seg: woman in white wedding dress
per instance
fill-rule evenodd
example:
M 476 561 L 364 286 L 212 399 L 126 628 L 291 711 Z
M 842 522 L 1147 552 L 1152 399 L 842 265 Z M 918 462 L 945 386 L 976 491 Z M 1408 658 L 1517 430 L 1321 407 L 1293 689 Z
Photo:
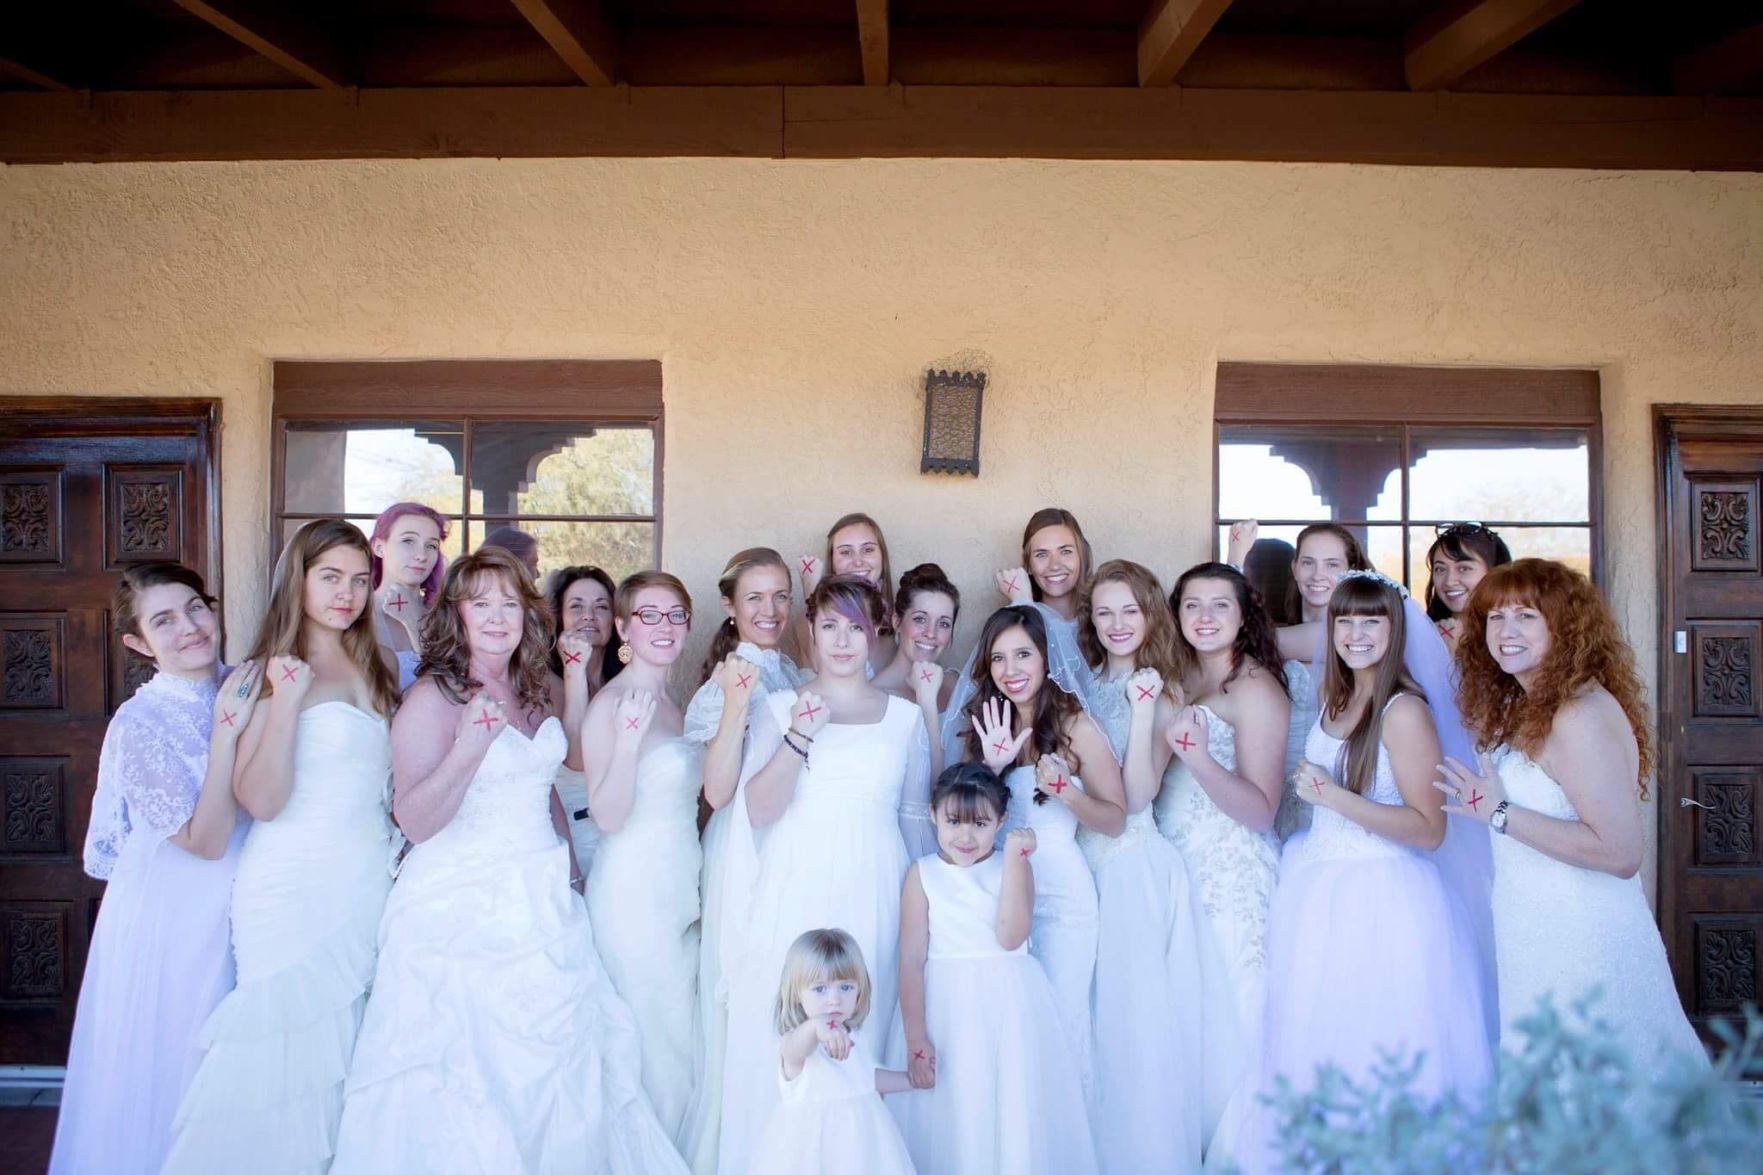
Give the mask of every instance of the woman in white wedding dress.
M 264 695 L 240 740 L 233 782 L 240 804 L 254 819 L 235 874 L 231 920 L 238 984 L 209 1017 L 197 1040 L 203 1056 L 179 1112 L 166 1172 L 323 1172 L 331 1160 L 347 1070 L 373 974 L 379 920 L 391 882 L 385 865 L 391 829 L 385 801 L 391 763 L 387 721 L 398 700 L 392 656 L 376 643 L 369 613 L 369 549 L 359 530 L 339 520 L 314 520 L 297 529 L 277 561 L 269 606 L 249 660 L 264 667 Z
M 114 627 L 127 648 L 154 661 L 155 675 L 118 708 L 105 733 L 84 853 L 85 872 L 107 882 L 82 981 L 50 1164 L 51 1175 L 98 1171 L 113 1175 L 158 1173 L 170 1143 L 172 1119 L 194 1069 L 196 1032 L 235 981 L 228 922 L 232 879 L 248 823 L 240 819 L 231 783 L 237 740 L 255 706 L 262 677 L 248 662 L 220 681 L 217 603 L 197 573 L 172 562 L 131 564 L 118 582 L 112 609 Z
M 884 615 L 880 594 L 859 577 L 829 577 L 809 599 L 819 673 L 798 692 L 769 694 L 767 704 L 784 739 L 770 758 L 744 785 L 729 837 L 756 840 L 759 871 L 730 973 L 718 1170 L 724 1175 L 747 1175 L 760 1130 L 780 1096 L 774 1006 L 784 956 L 799 934 L 818 927 L 838 927 L 852 936 L 869 964 L 874 996 L 866 1034 L 883 1048 L 892 1040 L 897 1008 L 899 902 L 908 860 L 897 819 L 908 776 L 928 769 L 928 740 L 918 707 L 875 688 L 866 675 L 869 643 Z
M 693 1032 L 697 1008 L 700 847 L 696 820 L 701 758 L 698 745 L 682 736 L 682 713 L 667 692 L 668 670 L 682 651 L 691 619 L 691 600 L 682 583 L 666 572 L 641 571 L 625 579 L 615 592 L 614 611 L 626 667 L 608 682 L 588 709 L 582 737 L 588 800 L 602 833 L 585 892 L 601 955 L 619 993 L 632 1010 L 642 1041 L 642 1081 L 664 1130 L 678 1142 L 693 1086 Z
M 1279 801 L 1290 710 L 1271 622 L 1241 573 L 1223 564 L 1205 562 L 1183 573 L 1174 589 L 1184 705 L 1164 731 L 1173 753 L 1153 808 L 1158 826 L 1186 861 L 1203 910 L 1202 930 L 1222 959 L 1229 991 L 1209 982 L 1201 995 L 1206 1038 L 1202 1073 L 1205 1141 L 1208 1147 L 1229 1099 L 1240 1087 L 1256 1043 L 1267 983 L 1266 924 L 1278 869 L 1278 846 L 1272 831 Z
M 1551 560 L 1523 559 L 1492 569 L 1473 591 L 1457 649 L 1463 719 L 1487 749 L 1477 768 L 1448 758 L 1445 783 L 1450 812 L 1487 823 L 1493 832 L 1493 912 L 1503 1048 L 1524 1047 L 1516 1027 L 1547 997 L 1562 1014 L 1599 988 L 1602 996 L 1588 1009 L 1630 1053 L 1641 1072 L 1654 1081 L 1682 1064 L 1706 1064 L 1706 1057 L 1683 1011 L 1638 874 L 1644 852 L 1640 805 L 1651 760 L 1648 718 L 1632 653 L 1602 597 L 1583 575 Z
M 616 587 L 608 573 L 596 566 L 576 565 L 556 569 L 546 581 L 545 592 L 556 640 L 549 657 L 553 690 L 559 690 L 562 701 L 558 713 L 567 730 L 578 731 L 592 699 L 624 663 L 618 658 L 623 644 L 614 631 L 612 600 Z M 601 833 L 589 809 L 586 777 L 567 763 L 559 772 L 556 785 L 567 821 L 578 870 L 584 877 L 590 872 Z
M 570 746 L 547 681 L 548 617 L 523 565 L 502 548 L 485 548 L 452 564 L 424 632 L 425 671 L 399 713 L 394 740 L 395 812 L 412 844 L 385 912 L 374 992 L 354 1053 L 333 1173 L 610 1172 L 639 1175 L 685 1171 L 640 1086 L 640 1044 L 634 1020 L 600 965 L 585 905 L 571 884 L 572 856 L 553 782 Z
M 775 549 L 758 547 L 736 553 L 718 578 L 718 593 L 725 615 L 703 664 L 701 684 L 688 705 L 684 719 L 684 738 L 703 747 L 701 767 L 703 805 L 712 810 L 702 836 L 701 906 L 697 1014 L 693 1052 L 696 1087 L 685 1114 L 681 1151 L 697 1175 L 714 1175 L 717 1168 L 721 1119 L 722 1075 L 727 1025 L 727 967 L 746 940 L 743 933 L 758 866 L 752 835 L 744 834 L 730 852 L 732 821 L 747 817 L 734 802 L 746 782 L 778 749 L 782 734 L 766 698 L 772 692 L 792 691 L 807 677 L 778 646 L 788 630 L 792 597 L 789 569 Z

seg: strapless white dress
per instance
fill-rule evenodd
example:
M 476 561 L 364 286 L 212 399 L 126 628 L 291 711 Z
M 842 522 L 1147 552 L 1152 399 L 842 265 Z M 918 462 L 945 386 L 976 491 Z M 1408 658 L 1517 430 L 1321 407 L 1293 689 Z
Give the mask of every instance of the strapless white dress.
M 1705 1065 L 1706 1055 L 1682 1008 L 1659 933 L 1638 876 L 1625 878 L 1560 862 L 1512 838 L 1493 836 L 1494 876 L 1492 898 L 1503 1048 L 1522 1044 L 1515 1024 L 1533 1013 L 1546 995 L 1562 1014 L 1597 987 L 1602 993 L 1590 1011 L 1630 1053 L 1639 1073 L 1656 1082 L 1686 1057 Z M 1562 820 L 1578 820 L 1577 812 L 1558 783 L 1520 750 L 1502 745 L 1490 755 L 1511 804 Z
M 374 974 L 378 929 L 391 881 L 386 865 L 391 829 L 387 808 L 391 758 L 387 721 L 338 699 L 310 706 L 298 715 L 293 754 L 293 785 L 287 802 L 276 818 L 251 824 L 235 875 L 231 921 L 238 984 L 210 1015 L 197 1040 L 203 1057 L 178 1114 L 165 1172 L 324 1172 L 331 1161 L 351 1056 Z
M 634 1021 L 600 965 L 585 904 L 569 885 L 569 853 L 553 827 L 549 797 L 568 742 L 560 722 L 550 717 L 530 739 L 507 726 L 492 744 L 454 816 L 444 829 L 409 852 L 385 911 L 374 991 L 350 1071 L 333 1175 L 532 1173 L 614 1172 L 623 1175 L 683 1174 L 685 1167 L 655 1117 L 641 1086 L 639 1041 Z
M 643 1084 L 664 1130 L 678 1142 L 685 1111 L 694 1089 L 693 1046 L 699 960 L 699 884 L 701 853 L 696 820 L 701 768 L 700 745 L 683 737 L 656 740 L 637 761 L 634 804 L 623 826 L 615 833 L 603 833 L 586 886 L 587 902 L 601 956 L 619 994 L 632 1009 L 641 1038 Z

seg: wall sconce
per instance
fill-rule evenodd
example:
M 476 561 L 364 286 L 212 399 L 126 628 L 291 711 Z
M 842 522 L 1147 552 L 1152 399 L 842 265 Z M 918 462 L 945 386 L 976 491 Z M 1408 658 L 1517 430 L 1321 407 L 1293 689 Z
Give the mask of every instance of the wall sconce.
M 978 475 L 982 400 L 987 377 L 984 372 L 930 370 L 926 372 L 924 434 L 921 474 L 930 472 Z

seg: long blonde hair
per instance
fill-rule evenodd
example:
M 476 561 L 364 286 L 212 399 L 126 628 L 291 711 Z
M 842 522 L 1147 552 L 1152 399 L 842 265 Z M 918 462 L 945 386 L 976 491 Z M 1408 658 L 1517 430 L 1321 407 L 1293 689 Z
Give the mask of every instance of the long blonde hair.
M 858 989 L 854 1011 L 845 1024 L 850 1029 L 859 1028 L 866 1018 L 871 1004 L 871 983 L 860 948 L 851 935 L 840 928 L 804 931 L 790 946 L 785 958 L 775 1010 L 775 1027 L 780 1036 L 794 1030 L 808 1019 L 799 999 L 801 991 L 817 982 L 840 980 L 855 982 Z
M 261 668 L 273 657 L 291 655 L 307 661 L 310 657 L 305 634 L 305 589 L 307 572 L 323 554 L 342 546 L 361 552 L 365 565 L 371 570 L 373 557 L 367 538 L 351 524 L 338 519 L 313 519 L 301 525 L 290 538 L 277 559 L 268 606 L 248 657 Z M 368 686 L 374 710 L 389 717 L 397 706 L 399 694 L 396 678 L 383 659 L 373 628 L 371 599 L 340 637 L 344 652 Z M 274 692 L 273 674 L 263 674 L 263 691 L 266 696 Z

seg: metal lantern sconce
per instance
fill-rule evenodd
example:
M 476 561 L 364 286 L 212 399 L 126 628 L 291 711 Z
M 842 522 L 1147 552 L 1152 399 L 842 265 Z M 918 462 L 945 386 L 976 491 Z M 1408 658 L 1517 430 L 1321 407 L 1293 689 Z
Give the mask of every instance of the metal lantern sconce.
M 925 379 L 924 435 L 921 473 L 945 473 L 978 475 L 982 401 L 987 378 L 985 372 L 928 370 Z

